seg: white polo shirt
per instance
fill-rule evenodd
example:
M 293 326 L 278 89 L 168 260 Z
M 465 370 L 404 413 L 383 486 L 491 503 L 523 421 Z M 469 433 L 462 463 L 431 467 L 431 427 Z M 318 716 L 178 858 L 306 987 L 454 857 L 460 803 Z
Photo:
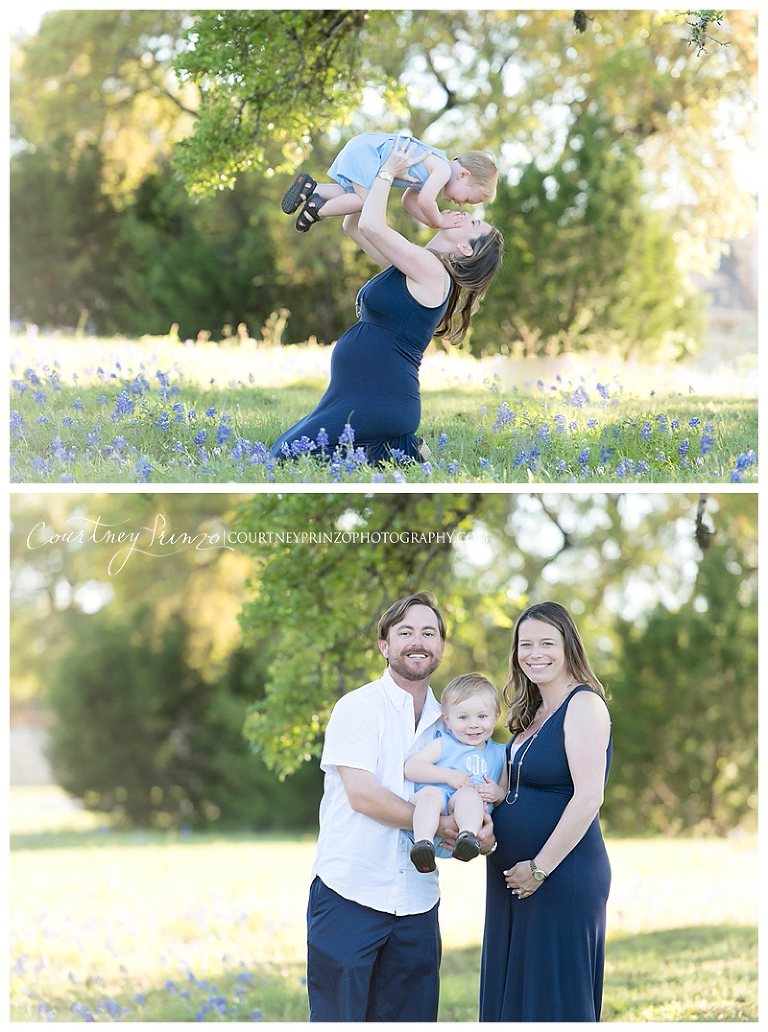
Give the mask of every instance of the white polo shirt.
M 372 772 L 378 783 L 407 801 L 414 795 L 415 785 L 404 777 L 405 760 L 432 740 L 442 710 L 429 688 L 418 726 L 414 731 L 413 697 L 397 685 L 387 670 L 381 678 L 343 696 L 335 705 L 327 727 L 321 765 L 325 775 L 317 853 L 312 872 L 339 895 L 373 909 L 397 915 L 421 913 L 431 909 L 439 899 L 438 873 L 420 874 L 408 858 L 413 840 L 402 830 L 386 826 L 352 809 L 336 767 L 346 766 Z

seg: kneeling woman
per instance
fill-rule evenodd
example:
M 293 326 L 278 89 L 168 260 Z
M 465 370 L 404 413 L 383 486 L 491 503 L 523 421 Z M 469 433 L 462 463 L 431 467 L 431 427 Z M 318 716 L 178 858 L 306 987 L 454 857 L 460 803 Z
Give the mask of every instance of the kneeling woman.
M 420 443 L 416 435 L 421 415 L 419 372 L 421 358 L 434 335 L 455 343 L 463 340 L 472 316 L 500 265 L 503 251 L 501 234 L 491 226 L 466 215 L 457 227 L 438 231 L 426 246 L 414 245 L 387 224 L 386 209 L 392 178 L 406 178 L 409 167 L 421 159 L 415 146 L 399 144 L 382 166 L 360 213 L 345 217 L 345 230 L 384 271 L 364 285 L 358 295 L 359 321 L 339 338 L 332 354 L 329 386 L 315 410 L 280 436 L 270 452 L 277 459 L 305 452 L 331 454 L 340 439 L 349 441 L 349 426 L 353 431 L 355 447 L 363 447 L 371 464 L 402 457 L 421 460 Z

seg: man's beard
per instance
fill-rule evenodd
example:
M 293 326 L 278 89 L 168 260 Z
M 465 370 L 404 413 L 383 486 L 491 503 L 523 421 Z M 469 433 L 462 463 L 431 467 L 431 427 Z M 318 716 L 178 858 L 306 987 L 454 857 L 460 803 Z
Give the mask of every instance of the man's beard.
M 419 669 L 415 670 L 412 666 L 405 666 L 408 662 L 408 656 L 401 656 L 389 660 L 390 669 L 407 681 L 421 681 L 430 676 L 439 667 L 441 659 L 433 655 L 426 653 L 427 659 L 426 665 L 421 665 Z

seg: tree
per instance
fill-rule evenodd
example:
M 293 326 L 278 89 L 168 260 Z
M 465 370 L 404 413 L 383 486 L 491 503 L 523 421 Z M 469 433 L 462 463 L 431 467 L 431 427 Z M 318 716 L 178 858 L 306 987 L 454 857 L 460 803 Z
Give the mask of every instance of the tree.
M 191 45 L 176 58 L 176 69 L 182 82 L 192 82 L 200 92 L 201 101 L 194 133 L 177 146 L 176 163 L 191 191 L 205 193 L 232 185 L 237 174 L 254 165 L 264 167 L 268 141 L 280 145 L 284 166 L 295 162 L 308 142 L 308 132 L 327 122 L 345 121 L 361 100 L 363 76 L 360 56 L 373 26 L 381 23 L 381 17 L 364 11 L 256 11 L 198 11 L 188 37 Z
M 671 621 L 667 610 L 657 607 L 644 627 L 621 620 L 619 627 L 628 687 L 614 713 L 614 733 L 617 752 L 621 757 L 611 780 L 612 813 L 623 811 L 622 824 L 626 831 L 637 833 L 656 831 L 669 834 L 700 827 L 722 835 L 744 822 L 754 825 L 757 812 L 757 739 L 752 731 L 758 723 L 756 573 L 747 552 L 733 540 L 710 549 L 700 563 L 695 592 Z
M 618 346 L 627 355 L 642 347 L 644 355 L 677 333 L 683 342 L 701 328 L 696 318 L 702 304 L 684 284 L 676 263 L 676 247 L 662 218 L 643 201 L 642 164 L 631 143 L 624 139 L 604 117 L 589 110 L 569 133 L 568 145 L 551 169 L 529 164 L 516 184 L 502 181 L 487 218 L 502 230 L 508 245 L 503 276 L 499 277 L 475 321 L 474 331 L 483 342 L 499 327 L 502 348 L 523 340 L 528 353 L 569 351 L 581 348 L 597 351 Z
M 308 768 L 289 784 L 280 786 L 248 748 L 241 732 L 247 702 L 259 697 L 261 676 L 257 657 L 235 650 L 222 677 L 209 684 L 189 662 L 191 630 L 177 613 L 159 627 L 150 608 L 140 606 L 120 619 L 108 614 L 70 619 L 69 647 L 51 678 L 50 704 L 56 719 L 51 731 L 49 755 L 59 785 L 94 811 L 108 813 L 116 825 L 201 828 L 211 827 L 266 828 L 305 827 L 313 822 L 320 793 L 320 775 Z

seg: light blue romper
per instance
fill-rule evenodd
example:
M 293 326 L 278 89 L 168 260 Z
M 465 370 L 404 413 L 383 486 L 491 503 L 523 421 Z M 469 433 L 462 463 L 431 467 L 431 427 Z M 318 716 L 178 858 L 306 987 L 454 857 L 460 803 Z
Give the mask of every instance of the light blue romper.
M 434 736 L 442 739 L 442 749 L 440 757 L 435 761 L 436 765 L 442 766 L 469 774 L 473 784 L 484 784 L 484 774 L 492 781 L 498 782 L 506 762 L 506 746 L 488 739 L 484 750 L 460 742 L 447 730 Z M 433 785 L 443 791 L 445 802 L 443 813 L 448 814 L 448 801 L 456 790 L 446 784 Z M 435 840 L 436 852 L 438 856 L 450 856 L 452 852 L 440 844 L 439 838 Z M 427 786 L 419 783 L 416 790 Z M 488 804 L 489 813 L 492 809 L 492 804 Z
M 399 136 L 408 141 L 414 141 L 422 148 L 448 162 L 450 162 L 445 152 L 424 143 L 407 134 L 366 133 L 353 137 L 337 155 L 328 171 L 329 176 L 350 193 L 354 192 L 354 183 L 369 190 L 382 164 L 391 153 Z M 418 184 L 396 179 L 392 185 L 399 188 L 413 187 L 417 191 L 423 186 L 429 174 L 423 163 L 420 162 L 410 168 L 410 174 L 418 178 Z

